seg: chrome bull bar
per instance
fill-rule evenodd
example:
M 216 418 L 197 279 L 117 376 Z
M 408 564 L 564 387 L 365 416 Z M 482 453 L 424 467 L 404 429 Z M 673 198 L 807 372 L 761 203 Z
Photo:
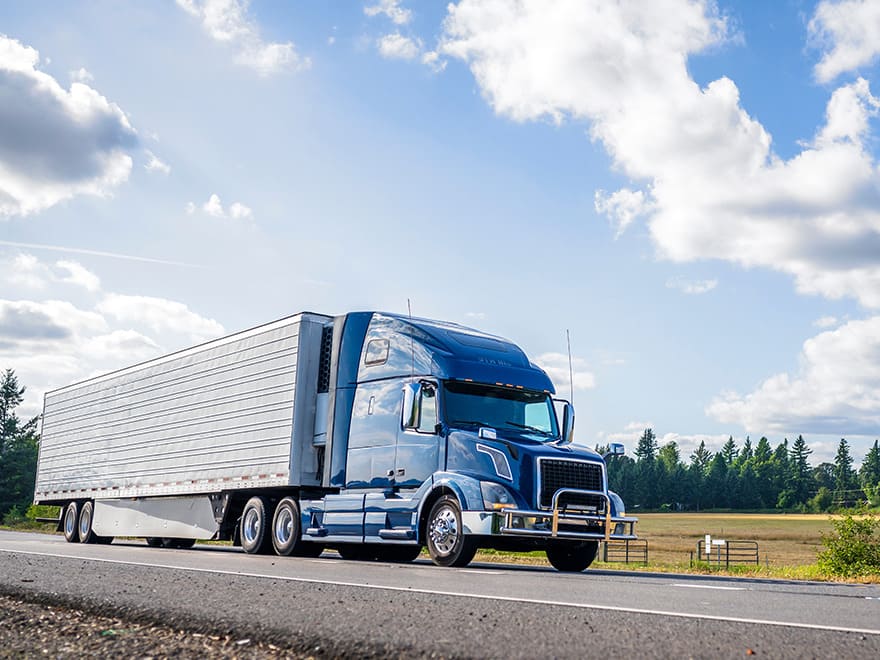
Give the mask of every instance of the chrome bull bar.
M 502 508 L 498 513 L 501 520 L 496 532 L 504 535 L 548 537 L 553 538 L 616 540 L 636 539 L 634 526 L 638 519 L 631 517 L 611 516 L 611 500 L 606 492 L 580 489 L 558 489 L 553 496 L 551 508 L 547 510 L 531 511 L 512 508 Z M 605 501 L 604 513 L 588 513 L 575 508 L 571 513 L 567 507 L 560 508 L 559 503 L 560 497 L 566 494 L 597 496 Z M 575 524 L 584 527 L 585 531 L 559 530 L 560 524 Z M 589 531 L 594 527 L 597 531 Z M 604 529 L 598 531 L 599 526 Z

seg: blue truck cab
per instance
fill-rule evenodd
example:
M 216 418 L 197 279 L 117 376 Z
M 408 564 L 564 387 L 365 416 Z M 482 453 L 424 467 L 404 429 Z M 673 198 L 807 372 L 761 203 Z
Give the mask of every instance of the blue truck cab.
M 319 484 L 299 491 L 289 513 L 300 517 L 296 526 L 289 516 L 273 521 L 274 544 L 298 554 L 331 546 L 348 558 L 376 558 L 405 561 L 415 558 L 425 545 L 436 565 L 464 567 L 481 547 L 517 551 L 545 550 L 551 565 L 562 571 L 584 571 L 596 557 L 600 540 L 633 539 L 636 519 L 626 516 L 622 500 L 608 489 L 605 458 L 587 448 L 571 445 L 575 412 L 569 403 L 553 399 L 555 390 L 550 378 L 510 341 L 456 324 L 376 312 L 355 312 L 337 317 L 325 327 L 319 368 L 315 438 Z M 241 516 L 243 539 L 248 510 Z

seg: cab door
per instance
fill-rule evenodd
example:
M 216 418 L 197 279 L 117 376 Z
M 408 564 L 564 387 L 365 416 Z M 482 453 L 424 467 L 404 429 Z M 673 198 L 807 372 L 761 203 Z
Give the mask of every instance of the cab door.
M 394 466 L 394 486 L 399 489 L 417 488 L 435 472 L 439 469 L 441 436 L 439 435 L 438 388 L 435 382 L 423 380 L 419 384 L 409 419 L 404 419 L 397 437 L 397 448 Z

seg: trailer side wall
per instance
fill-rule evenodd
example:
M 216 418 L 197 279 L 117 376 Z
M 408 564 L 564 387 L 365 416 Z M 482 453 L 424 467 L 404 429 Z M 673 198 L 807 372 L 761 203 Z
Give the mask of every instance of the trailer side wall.
M 46 394 L 35 499 L 39 504 L 77 498 L 111 498 L 204 493 L 241 488 L 298 485 L 303 477 L 299 470 L 291 472 L 291 461 L 299 465 L 311 447 L 314 424 L 314 381 L 322 326 L 332 318 L 313 314 L 300 314 Z M 307 383 L 297 391 L 298 379 Z

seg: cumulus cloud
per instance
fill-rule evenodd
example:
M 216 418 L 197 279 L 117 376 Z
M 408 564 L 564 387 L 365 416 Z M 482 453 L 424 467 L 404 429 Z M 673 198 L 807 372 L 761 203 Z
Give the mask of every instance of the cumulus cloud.
M 199 19 L 204 30 L 216 41 L 227 44 L 238 52 L 235 61 L 256 71 L 258 75 L 265 77 L 286 70 L 296 70 L 308 68 L 311 64 L 310 59 L 300 57 L 293 43 L 265 42 L 261 36 L 259 26 L 248 15 L 250 0 L 177 0 L 177 4 L 190 15 Z
M 383 15 L 398 25 L 404 25 L 410 22 L 412 18 L 412 11 L 403 7 L 400 0 L 380 0 L 377 4 L 364 7 L 364 12 L 367 16 L 374 17 L 379 15 Z
M 148 150 L 144 150 L 148 160 L 144 167 L 148 172 L 158 172 L 167 175 L 170 173 L 171 169 L 169 165 L 160 159 L 152 152 Z
M 80 68 L 80 69 L 70 72 L 70 77 L 72 81 L 77 82 L 84 83 L 88 84 L 94 81 L 94 77 L 89 71 L 84 68 Z
M 39 70 L 40 56 L 36 50 L 0 33 L 0 216 L 25 215 L 38 212 L 79 194 L 108 195 L 115 186 L 127 180 L 133 165 L 129 152 L 138 145 L 136 133 L 122 110 L 84 82 L 74 82 L 66 90 L 51 76 Z
M 815 68 L 816 78 L 821 82 L 829 82 L 841 74 L 871 64 L 880 53 L 880 4 L 873 0 L 846 0 L 840 1 L 824 0 L 818 4 L 815 13 L 808 26 L 809 34 L 814 45 L 822 51 L 821 59 Z
M 397 33 L 382 36 L 377 42 L 377 47 L 383 58 L 390 59 L 396 59 L 411 60 L 417 58 L 421 50 L 421 42 Z
M 688 295 L 698 295 L 706 293 L 716 288 L 718 283 L 716 279 L 704 280 L 690 280 L 682 278 L 672 278 L 666 281 L 666 288 L 676 289 Z
M 201 206 L 201 210 L 209 216 L 217 218 L 231 218 L 237 220 L 251 220 L 253 217 L 252 209 L 239 202 L 234 202 L 226 210 L 217 194 L 211 194 L 208 200 Z M 196 203 L 190 202 L 185 207 L 187 214 L 192 215 L 197 211 Z
M 599 209 L 614 216 L 618 228 L 646 209 L 648 226 L 659 256 L 676 261 L 716 259 L 779 270 L 793 275 L 798 291 L 832 298 L 853 297 L 867 307 L 880 307 L 880 173 L 868 147 L 878 102 L 862 78 L 833 92 L 823 125 L 796 156 L 784 161 L 771 149 L 772 137 L 740 104 L 739 89 L 725 76 L 701 88 L 689 75 L 687 58 L 731 38 L 726 21 L 710 0 L 672 0 L 662 3 L 562 0 L 552 3 L 529 0 L 512 3 L 462 1 L 449 7 L 439 51 L 467 62 L 485 98 L 498 114 L 520 121 L 588 121 L 592 138 L 606 148 L 618 171 L 635 182 L 644 195 L 640 200 L 631 188 L 598 196 Z
M 104 291 L 97 276 L 74 261 L 43 262 L 30 255 L 22 254 L 0 260 L 0 291 L 10 290 L 12 284 L 19 295 L 26 294 L 28 299 L 9 299 L 0 294 L 0 368 L 13 368 L 27 389 L 22 415 L 29 416 L 40 412 L 43 393 L 48 390 L 222 335 L 225 331 L 219 323 L 196 313 L 180 302 L 153 297 L 126 295 Z M 65 286 L 76 286 L 82 293 L 77 304 L 56 299 Z M 27 274 L 27 289 L 22 286 L 22 278 L 18 275 L 23 269 Z
M 5 277 L 6 281 L 15 285 L 21 290 L 43 291 L 53 284 L 66 283 L 82 288 L 90 292 L 94 292 L 100 289 L 100 280 L 96 275 L 77 262 L 66 260 L 57 261 L 53 264 L 43 263 L 33 255 L 21 253 L 13 257 L 4 264 L 9 269 Z
M 589 370 L 587 361 L 578 357 L 572 357 L 571 365 L 573 374 L 573 378 L 569 368 L 569 359 L 567 355 L 561 353 L 549 352 L 537 356 L 534 361 L 539 366 L 547 373 L 559 393 L 568 392 L 573 379 L 573 388 L 581 391 L 596 388 L 595 374 Z
M 96 307 L 97 311 L 122 323 L 133 323 L 143 325 L 155 332 L 169 332 L 188 335 L 195 343 L 219 336 L 224 330 L 216 320 L 205 318 L 191 311 L 185 304 L 160 298 L 110 293 L 103 298 Z
M 650 206 L 643 191 L 636 191 L 624 188 L 610 194 L 602 190 L 595 191 L 594 202 L 595 210 L 599 213 L 605 214 L 616 228 L 616 237 L 620 236 L 636 218 L 643 216 L 650 210 Z
M 880 435 L 880 315 L 863 320 L 851 321 L 834 330 L 824 332 L 804 342 L 800 358 L 800 369 L 796 374 L 782 373 L 769 377 L 748 395 L 729 392 L 718 397 L 707 407 L 707 414 L 722 422 L 735 422 L 747 429 L 845 435 Z

